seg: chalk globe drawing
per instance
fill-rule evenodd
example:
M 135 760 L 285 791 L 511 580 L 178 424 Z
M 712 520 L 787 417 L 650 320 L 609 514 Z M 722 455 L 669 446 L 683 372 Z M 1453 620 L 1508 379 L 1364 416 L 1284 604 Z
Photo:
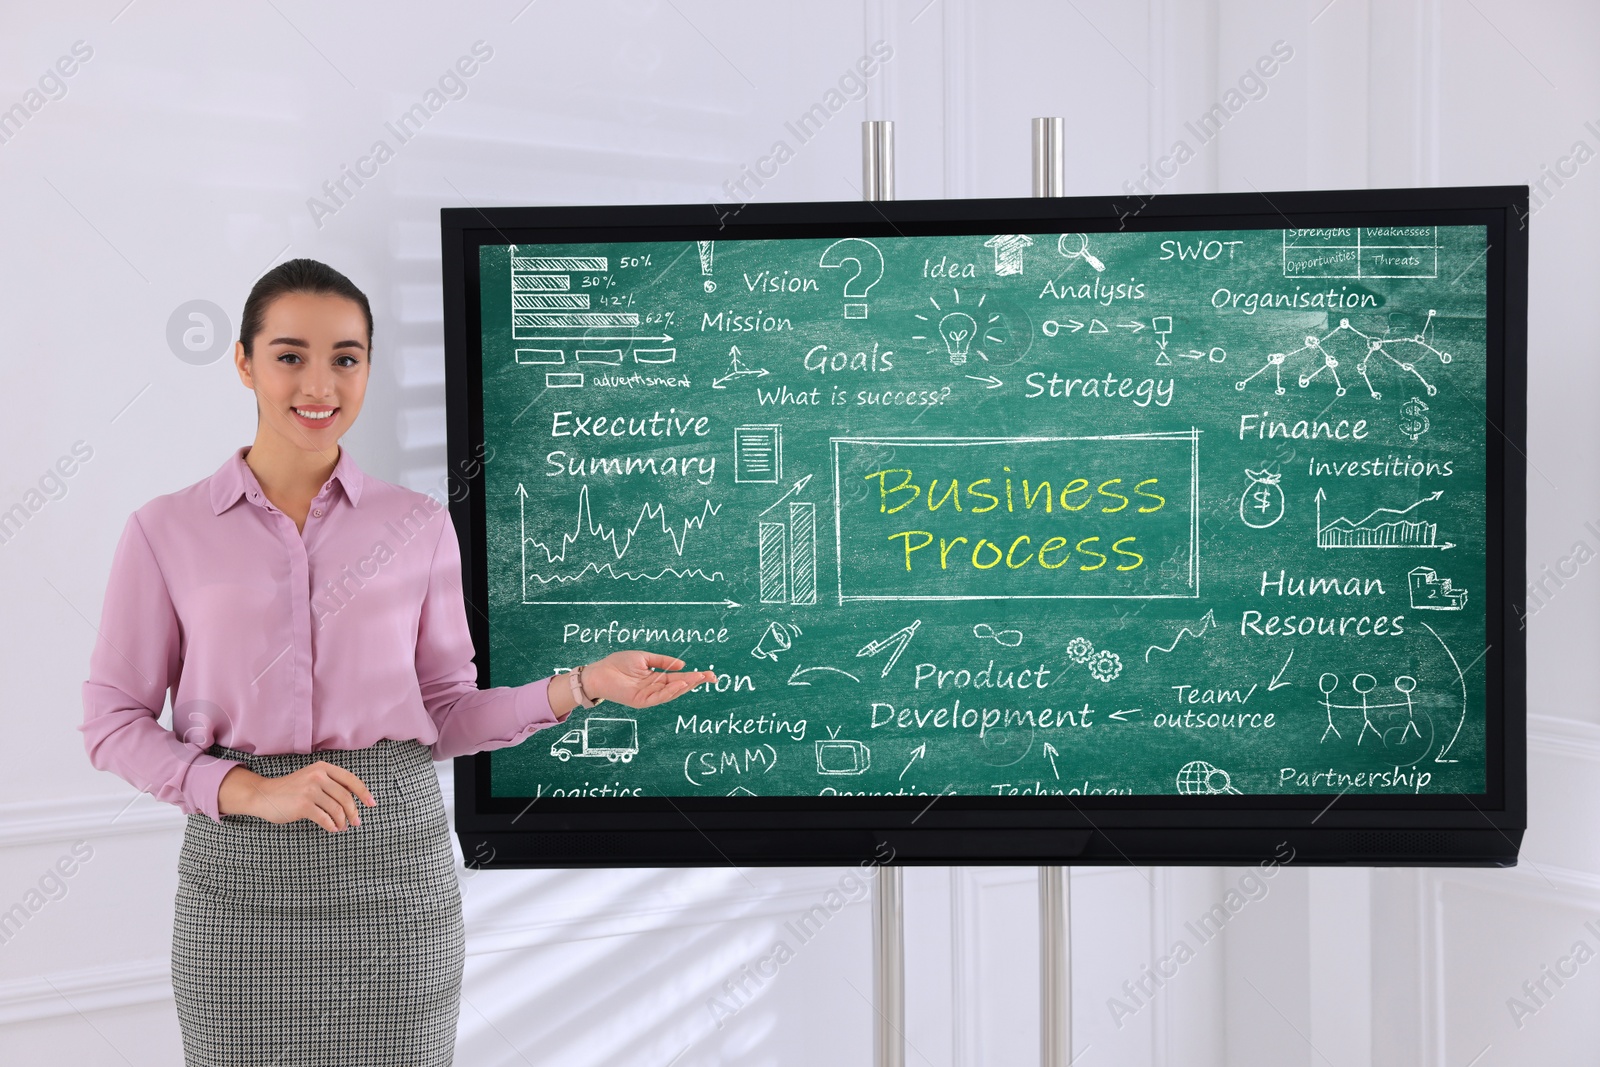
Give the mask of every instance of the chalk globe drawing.
M 1239 790 L 1232 787 L 1229 773 L 1205 761 L 1197 760 L 1185 764 L 1178 773 L 1176 782 L 1179 794 L 1192 795 L 1239 794 Z

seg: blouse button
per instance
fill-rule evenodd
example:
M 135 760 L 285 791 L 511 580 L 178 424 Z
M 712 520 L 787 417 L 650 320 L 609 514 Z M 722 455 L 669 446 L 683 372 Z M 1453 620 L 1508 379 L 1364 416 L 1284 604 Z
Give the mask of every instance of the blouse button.
M 314 517 L 321 517 L 324 511 L 320 508 L 315 508 L 312 513 Z

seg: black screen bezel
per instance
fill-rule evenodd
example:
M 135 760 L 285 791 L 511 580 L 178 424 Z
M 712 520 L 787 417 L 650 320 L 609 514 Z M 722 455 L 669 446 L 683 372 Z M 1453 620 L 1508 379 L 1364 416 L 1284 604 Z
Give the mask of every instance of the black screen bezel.
M 1524 573 L 1527 244 L 1527 187 L 1515 186 L 1116 197 L 746 204 L 441 208 L 450 469 L 465 491 L 451 494 L 451 510 L 462 549 L 463 586 L 482 685 L 490 681 L 484 505 L 473 464 L 483 445 L 478 250 L 482 244 L 940 235 L 1406 225 L 1485 225 L 1488 230 L 1485 441 L 1488 502 L 1486 615 L 1487 783 L 1484 793 L 1467 795 L 1330 795 L 990 797 L 689 797 L 529 799 L 491 796 L 489 752 L 456 759 L 457 825 L 462 835 L 488 835 L 502 844 L 519 835 L 618 834 L 620 843 L 640 833 L 733 835 L 845 830 L 896 832 L 1040 830 L 1117 831 L 1130 842 L 1137 830 L 1168 832 L 1288 828 L 1489 831 L 1505 840 L 1512 858 L 1526 821 L 1525 652 L 1521 621 Z M 589 857 L 585 865 L 658 865 L 663 853 L 620 845 L 618 856 Z M 1142 861 L 1203 862 L 1194 856 L 1160 853 Z M 1455 857 L 1437 862 L 1507 862 L 1505 845 L 1495 859 Z M 559 848 L 533 850 L 559 864 Z M 981 853 L 970 862 L 1008 862 Z M 793 862 L 820 862 L 797 853 Z

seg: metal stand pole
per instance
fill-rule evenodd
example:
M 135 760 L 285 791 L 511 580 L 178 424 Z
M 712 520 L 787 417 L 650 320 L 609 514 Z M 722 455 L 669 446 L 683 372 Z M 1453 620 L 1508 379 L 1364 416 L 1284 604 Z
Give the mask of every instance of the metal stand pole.
M 1040 922 L 1040 1003 L 1041 1067 L 1068 1067 L 1071 1061 L 1070 882 L 1067 868 L 1056 866 L 1038 867 Z
M 878 1067 L 905 1067 L 904 1019 L 905 1015 L 904 944 L 902 888 L 902 871 L 901 867 L 884 865 L 877 868 L 873 884 L 874 990 L 874 1064 Z
M 894 123 L 888 120 L 869 120 L 862 123 L 863 168 L 863 199 L 869 201 L 895 199 L 894 178 Z
M 1032 120 L 1033 142 L 1033 197 L 1058 197 L 1064 195 L 1064 119 L 1060 117 L 1037 117 Z
M 1072 1059 L 1071 1020 L 1070 893 L 1070 869 L 1057 866 L 1043 866 L 1038 869 L 1040 923 L 1040 1067 L 1068 1067 Z M 1058 197 L 1064 195 L 1064 120 L 1060 117 L 1035 117 L 1033 121 L 1033 195 L 1037 197 Z
M 902 869 L 896 866 L 878 866 L 872 883 L 873 949 L 874 1064 L 878 1067 L 905 1067 L 905 997 Z M 892 120 L 871 120 L 862 122 L 863 199 L 869 201 L 894 199 L 894 148 Z

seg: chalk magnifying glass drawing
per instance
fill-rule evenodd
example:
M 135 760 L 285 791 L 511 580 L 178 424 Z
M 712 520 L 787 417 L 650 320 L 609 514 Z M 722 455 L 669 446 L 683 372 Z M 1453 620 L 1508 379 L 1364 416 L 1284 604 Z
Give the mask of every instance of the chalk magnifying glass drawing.
M 1105 268 L 1103 262 L 1091 253 L 1088 249 L 1088 243 L 1086 235 L 1081 233 L 1065 233 L 1058 238 L 1058 251 L 1065 257 L 1083 259 L 1098 272 L 1103 272 Z

